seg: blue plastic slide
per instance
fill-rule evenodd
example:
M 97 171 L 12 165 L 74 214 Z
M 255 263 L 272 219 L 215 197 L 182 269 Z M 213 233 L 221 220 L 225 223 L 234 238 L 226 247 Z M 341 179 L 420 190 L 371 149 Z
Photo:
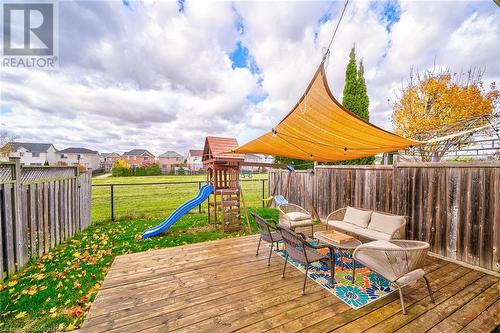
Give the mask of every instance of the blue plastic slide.
M 159 225 L 145 230 L 142 236 L 142 239 L 145 239 L 149 237 L 158 235 L 168 229 L 184 215 L 194 208 L 199 205 L 207 199 L 213 191 L 214 187 L 210 184 L 206 184 L 200 188 L 200 190 L 197 196 L 187 201 L 176 209 L 170 216 Z

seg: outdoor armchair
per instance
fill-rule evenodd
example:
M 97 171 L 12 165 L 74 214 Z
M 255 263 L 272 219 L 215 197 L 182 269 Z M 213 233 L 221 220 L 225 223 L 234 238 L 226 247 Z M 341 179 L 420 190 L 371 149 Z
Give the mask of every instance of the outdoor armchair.
M 305 273 L 302 291 L 303 296 L 305 293 L 305 289 L 308 273 L 309 264 L 317 261 L 328 260 L 330 265 L 331 283 L 334 284 L 334 269 L 335 269 L 333 260 L 334 256 L 329 245 L 314 245 L 309 243 L 303 233 L 297 233 L 290 229 L 277 224 L 277 228 L 281 233 L 285 245 L 286 253 L 285 261 L 282 274 L 282 278 L 284 278 L 288 257 L 305 266 Z M 325 255 L 316 250 L 323 248 L 328 248 L 330 252 L 330 256 Z
M 260 236 L 256 253 L 256 256 L 258 256 L 260 245 L 262 240 L 271 244 L 268 260 L 268 266 L 270 265 L 270 261 L 273 249 L 274 242 L 275 244 L 282 240 L 281 233 L 276 231 L 275 225 L 272 224 L 267 220 L 263 218 L 254 212 L 251 212 L 251 215 L 254 217 Z
M 403 314 L 406 314 L 406 311 L 403 297 L 402 288 L 406 285 L 421 278 L 425 281 L 431 299 L 434 303 L 434 297 L 428 280 L 422 267 L 423 261 L 427 254 L 429 244 L 421 241 L 407 240 L 393 240 L 389 241 L 375 241 L 363 244 L 356 248 L 353 254 L 354 259 L 393 283 L 398 288 Z
M 305 227 L 310 226 L 313 233 L 313 223 L 311 214 L 306 210 L 300 206 L 295 204 L 288 203 L 286 204 L 282 204 L 277 207 L 279 212 L 279 224 L 293 230 L 298 227 Z

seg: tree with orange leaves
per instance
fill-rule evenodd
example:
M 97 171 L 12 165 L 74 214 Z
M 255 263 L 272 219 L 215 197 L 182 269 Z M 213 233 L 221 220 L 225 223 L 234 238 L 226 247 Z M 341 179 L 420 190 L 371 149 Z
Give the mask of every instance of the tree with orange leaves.
M 402 88 L 401 92 L 393 106 L 393 113 L 392 120 L 397 134 L 409 138 L 420 140 L 426 140 L 445 135 L 456 133 L 486 124 L 488 119 L 497 108 L 500 94 L 493 82 L 487 91 L 483 85 L 482 79 L 483 73 L 472 68 L 467 73 L 453 74 L 448 70 L 438 72 L 434 71 L 428 71 L 421 75 L 411 72 L 408 84 Z M 465 135 L 441 142 L 420 146 L 415 153 L 423 161 L 440 160 L 452 146 L 465 144 L 470 135 Z

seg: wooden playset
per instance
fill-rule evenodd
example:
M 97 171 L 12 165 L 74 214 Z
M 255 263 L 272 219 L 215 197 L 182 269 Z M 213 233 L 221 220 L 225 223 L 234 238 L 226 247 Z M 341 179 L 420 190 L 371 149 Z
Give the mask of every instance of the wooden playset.
M 210 223 L 216 226 L 221 225 L 223 231 L 233 231 L 240 230 L 242 225 L 241 208 L 242 191 L 240 185 L 240 166 L 244 161 L 244 155 L 228 153 L 233 149 L 239 146 L 235 138 L 210 137 L 206 137 L 202 161 L 206 170 L 207 183 L 211 183 L 214 187 L 212 195 L 208 199 L 208 219 Z

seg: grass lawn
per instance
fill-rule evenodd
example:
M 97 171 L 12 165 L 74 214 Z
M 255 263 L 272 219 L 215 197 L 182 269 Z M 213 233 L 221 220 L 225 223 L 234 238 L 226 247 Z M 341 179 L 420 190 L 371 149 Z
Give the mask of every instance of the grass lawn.
M 115 256 L 130 253 L 243 235 L 249 232 L 224 233 L 216 230 L 207 224 L 206 214 L 187 214 L 163 235 L 145 240 L 140 239 L 143 230 L 159 223 L 161 219 L 146 219 L 114 222 L 116 223 L 102 222 L 95 223 L 71 239 L 53 249 L 46 255 L 37 261 L 29 264 L 17 275 L 9 279 L 4 286 L 0 286 L 0 330 L 22 329 L 24 331 L 41 331 L 70 330 L 78 328 L 96 295 Z M 270 208 L 248 209 L 254 211 L 264 217 L 278 219 L 277 210 Z M 256 229 L 252 220 L 253 233 Z
M 205 183 L 205 175 L 190 175 L 188 176 L 159 176 L 137 177 L 110 177 L 91 180 L 93 184 L 107 184 L 118 183 L 123 184 L 169 182 L 183 182 L 192 181 L 197 183 L 189 184 L 150 185 L 140 186 L 135 185 L 114 187 L 114 208 L 116 220 L 138 220 L 165 217 L 185 201 L 195 196 L 198 192 L 198 182 Z M 94 187 L 92 189 L 92 215 L 93 221 L 109 221 L 111 216 L 110 203 L 110 187 Z M 267 179 L 267 174 L 254 174 L 252 178 L 243 178 L 242 187 L 244 197 L 247 207 L 262 207 L 262 179 Z M 265 196 L 267 197 L 267 180 L 264 185 Z M 202 210 L 206 212 L 207 204 L 202 204 Z

